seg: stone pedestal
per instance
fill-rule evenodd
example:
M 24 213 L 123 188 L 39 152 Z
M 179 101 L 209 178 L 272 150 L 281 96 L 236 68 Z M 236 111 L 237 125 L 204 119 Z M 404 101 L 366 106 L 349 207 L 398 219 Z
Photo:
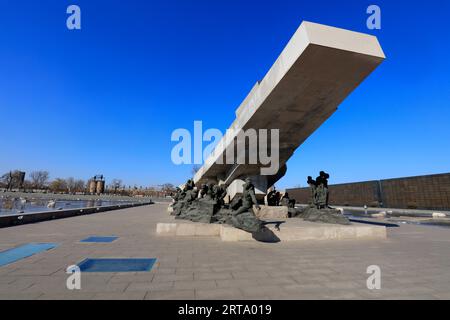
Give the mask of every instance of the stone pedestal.
M 255 208 L 254 206 L 253 211 L 258 218 L 262 220 L 267 219 L 278 219 L 283 220 L 288 219 L 288 207 L 284 206 L 265 206 L 261 205 L 259 210 Z
M 217 224 L 194 223 L 186 222 L 179 222 L 175 223 L 158 223 L 157 226 L 156 232 L 158 236 L 214 236 L 218 237 L 220 234 L 221 225 Z
M 297 241 L 313 241 L 336 240 L 368 240 L 366 239 L 379 240 L 386 239 L 386 227 L 380 226 L 353 223 L 347 226 L 308 222 L 298 219 L 290 219 L 280 226 L 280 230 L 278 230 L 272 225 L 268 225 L 266 231 L 256 234 L 252 234 L 228 225 L 195 223 L 185 221 L 174 223 L 158 223 L 156 231 L 158 236 L 169 236 L 192 237 L 203 236 L 219 237 L 223 241 L 229 242 L 246 241 L 278 242 Z

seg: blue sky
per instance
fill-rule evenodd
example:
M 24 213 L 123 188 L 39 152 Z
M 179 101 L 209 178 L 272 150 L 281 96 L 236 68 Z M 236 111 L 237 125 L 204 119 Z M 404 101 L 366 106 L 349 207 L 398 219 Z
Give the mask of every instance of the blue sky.
M 450 41 L 448 17 L 450 2 L 434 0 L 423 2 L 396 0 L 383 1 L 265 0 L 125 1 L 99 0 L 45 1 L 0 0 L 0 173 L 16 168 L 26 171 L 49 169 L 52 178 L 73 176 L 86 179 L 101 172 L 109 179 L 120 178 L 130 185 L 158 185 L 166 182 L 181 183 L 191 175 L 191 165 L 174 166 L 171 161 L 171 132 L 178 128 L 193 129 L 194 120 L 202 120 L 204 128 L 218 128 L 224 132 L 234 118 L 234 111 L 256 81 L 264 76 L 302 21 L 306 20 L 377 35 L 388 59 L 340 106 L 339 110 L 300 147 L 288 163 L 288 173 L 278 184 L 279 188 L 305 185 L 305 177 L 325 170 L 331 173 L 330 183 L 336 183 L 446 172 L 450 172 Z M 79 5 L 82 12 L 82 31 L 71 31 L 66 28 L 66 7 L 71 4 Z M 380 5 L 382 12 L 382 30 L 366 29 L 366 8 L 371 4 Z

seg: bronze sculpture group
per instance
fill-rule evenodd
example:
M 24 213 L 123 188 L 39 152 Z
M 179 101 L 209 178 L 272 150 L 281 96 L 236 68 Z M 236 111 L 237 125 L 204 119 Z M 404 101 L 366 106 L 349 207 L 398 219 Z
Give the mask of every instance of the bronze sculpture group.
M 244 183 L 242 196 L 236 196 L 229 204 L 225 204 L 226 189 L 222 186 L 214 184 L 204 184 L 197 190 L 194 183 L 190 178 L 182 189 L 178 188 L 172 205 L 173 210 L 171 214 L 177 219 L 183 219 L 195 222 L 228 224 L 242 230 L 252 233 L 257 233 L 263 231 L 266 225 L 272 223 L 259 220 L 253 211 L 255 209 L 260 209 L 255 193 L 255 188 L 250 178 L 246 178 Z M 349 220 L 338 211 L 329 207 L 328 202 L 329 195 L 328 188 L 328 184 L 329 174 L 321 171 L 318 177 L 314 180 L 308 176 L 308 183 L 311 189 L 311 197 L 309 206 L 305 208 L 295 208 L 295 199 L 290 199 L 286 192 L 283 196 L 274 189 L 267 194 L 267 201 L 269 206 L 288 206 L 289 218 L 301 218 L 306 221 L 340 224 L 346 225 L 350 224 Z
M 267 194 L 267 205 L 276 207 L 279 206 L 285 206 L 289 208 L 295 208 L 295 199 L 290 199 L 289 195 L 287 192 L 282 195 L 274 189 Z
M 328 223 L 345 225 L 349 225 L 350 221 L 338 210 L 334 209 L 329 206 L 329 199 L 328 180 L 330 175 L 322 170 L 314 181 L 311 176 L 308 177 L 307 182 L 311 191 L 309 206 L 298 212 L 297 217 L 301 217 L 306 221 Z
M 314 181 L 309 175 L 307 182 L 310 187 L 311 191 L 311 195 L 310 206 L 316 207 L 318 209 L 325 209 L 329 208 L 328 203 L 329 194 L 328 189 L 328 184 L 329 174 L 321 171 L 318 177 Z
M 253 206 L 259 207 L 255 194 L 254 187 L 249 178 L 247 178 L 243 187 L 243 192 L 242 197 L 237 197 L 229 204 L 224 204 L 224 198 L 226 194 L 225 188 L 214 184 L 202 185 L 199 191 L 195 190 L 193 180 L 188 180 L 183 189 L 178 189 L 174 199 L 172 215 L 177 219 L 183 219 L 195 222 L 228 224 L 251 233 L 261 232 L 264 227 L 263 222 L 258 219 L 253 212 Z

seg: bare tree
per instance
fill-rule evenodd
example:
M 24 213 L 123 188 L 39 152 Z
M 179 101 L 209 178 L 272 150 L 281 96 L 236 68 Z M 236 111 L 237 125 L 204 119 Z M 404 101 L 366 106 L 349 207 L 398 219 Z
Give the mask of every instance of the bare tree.
M 169 183 L 166 183 L 161 186 L 162 187 L 162 191 L 170 191 L 175 190 L 175 188 L 173 184 Z
M 23 186 L 25 176 L 25 172 L 19 171 L 20 170 L 15 170 L 7 173 L 3 175 L 0 179 L 6 186 L 7 190 L 10 190 L 14 188 L 19 188 L 20 190 Z
M 47 171 L 33 171 L 35 172 L 31 172 L 30 176 L 31 180 L 31 184 L 33 188 L 38 189 L 44 189 L 46 186 L 48 182 L 49 178 L 49 172 Z
M 75 192 L 83 192 L 85 190 L 86 184 L 84 180 L 79 179 L 74 181 L 73 190 Z
M 0 179 L 5 186 L 7 190 L 11 190 L 12 188 L 13 179 L 12 172 L 8 172 L 3 175 L 2 176 Z
M 111 187 L 114 191 L 114 193 L 115 195 L 120 188 L 121 188 L 122 184 L 122 180 L 118 179 L 113 179 L 111 183 Z
M 53 192 L 66 192 L 68 188 L 67 187 L 66 180 L 59 178 L 56 179 L 50 183 L 49 189 Z
M 162 193 L 163 191 L 165 195 L 171 195 L 176 192 L 176 189 L 174 185 L 170 183 L 166 183 L 161 186 L 162 188 Z
M 25 180 L 23 184 L 23 189 L 26 190 L 31 190 L 33 189 L 33 185 L 31 181 L 27 180 Z
M 70 177 L 66 179 L 65 180 L 68 192 L 71 193 L 73 191 L 75 184 L 75 179 L 72 177 Z

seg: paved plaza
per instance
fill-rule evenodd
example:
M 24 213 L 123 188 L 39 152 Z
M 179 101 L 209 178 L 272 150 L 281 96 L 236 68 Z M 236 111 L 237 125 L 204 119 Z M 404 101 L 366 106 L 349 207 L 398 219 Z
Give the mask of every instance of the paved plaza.
M 384 240 L 373 240 L 309 241 L 277 243 L 243 242 L 224 242 L 214 237 L 156 237 L 156 223 L 168 220 L 167 204 L 158 203 L 153 205 L 8 228 L 0 229 L 0 251 L 28 243 L 59 243 L 58 247 L 32 256 L 0 268 L 0 299 L 7 299 L 450 299 L 450 229 L 429 226 L 403 225 L 399 228 L 388 228 L 388 238 Z M 157 258 L 151 272 L 115 273 L 81 273 L 81 290 L 70 291 L 66 287 L 66 268 L 87 258 Z M 381 290 L 367 290 L 366 280 L 369 276 L 366 272 L 369 265 L 378 265 L 381 269 Z M 112 236 L 120 237 L 112 243 L 81 243 L 80 240 L 90 236 Z

